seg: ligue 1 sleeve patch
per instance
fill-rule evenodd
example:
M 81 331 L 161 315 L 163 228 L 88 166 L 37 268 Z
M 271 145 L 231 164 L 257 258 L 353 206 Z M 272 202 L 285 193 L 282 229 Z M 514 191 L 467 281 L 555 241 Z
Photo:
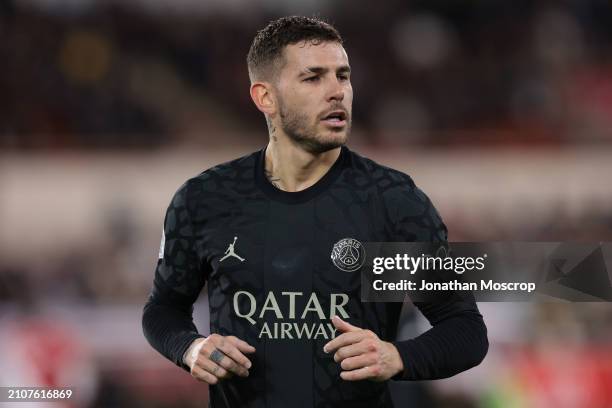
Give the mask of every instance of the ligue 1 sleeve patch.
M 162 233 L 160 246 L 159 251 L 159 259 L 163 259 L 164 254 L 165 240 L 165 233 L 162 227 Z

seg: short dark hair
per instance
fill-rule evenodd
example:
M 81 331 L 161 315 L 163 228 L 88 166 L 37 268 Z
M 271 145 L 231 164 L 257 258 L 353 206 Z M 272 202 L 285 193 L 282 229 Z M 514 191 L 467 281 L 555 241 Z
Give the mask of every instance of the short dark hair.
M 251 81 L 260 80 L 270 80 L 281 66 L 281 60 L 285 46 L 298 43 L 302 41 L 321 42 L 336 42 L 343 45 L 343 41 L 336 28 L 321 19 L 301 16 L 291 16 L 280 18 L 271 22 L 256 34 L 247 56 L 247 65 Z

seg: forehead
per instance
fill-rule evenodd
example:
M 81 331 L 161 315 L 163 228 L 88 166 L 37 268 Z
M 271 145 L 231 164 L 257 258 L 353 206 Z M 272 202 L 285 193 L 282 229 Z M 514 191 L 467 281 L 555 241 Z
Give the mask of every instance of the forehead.
M 339 66 L 348 65 L 348 56 L 343 46 L 336 42 L 329 42 L 313 43 L 309 41 L 303 41 L 298 43 L 287 45 L 283 51 L 285 62 L 284 70 L 300 71 L 308 67 L 315 66 L 333 69 Z

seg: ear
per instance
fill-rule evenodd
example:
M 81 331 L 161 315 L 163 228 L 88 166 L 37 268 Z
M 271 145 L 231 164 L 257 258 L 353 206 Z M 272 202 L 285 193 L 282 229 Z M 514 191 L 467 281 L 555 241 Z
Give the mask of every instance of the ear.
M 272 85 L 267 82 L 255 82 L 251 84 L 250 91 L 250 95 L 257 108 L 263 113 L 268 115 L 272 115 L 276 112 L 277 106 L 276 101 L 272 92 Z

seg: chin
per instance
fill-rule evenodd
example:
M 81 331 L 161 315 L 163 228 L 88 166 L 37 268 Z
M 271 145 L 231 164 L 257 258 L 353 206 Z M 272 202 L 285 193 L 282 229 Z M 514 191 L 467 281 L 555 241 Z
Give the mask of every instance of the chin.
M 346 143 L 349 133 L 349 129 L 345 128 L 338 129 L 335 130 L 331 129 L 327 129 L 319 134 L 318 138 L 321 143 L 337 143 L 342 144 Z
M 346 143 L 346 137 L 341 138 L 335 137 L 333 138 L 325 138 L 309 139 L 307 140 L 303 139 L 299 141 L 299 143 L 303 149 L 313 154 L 320 154 L 334 149 L 340 147 Z
M 336 135 L 333 137 L 326 137 L 316 141 L 309 143 L 309 150 L 313 153 L 323 153 L 337 148 L 342 146 L 346 143 L 347 139 L 346 135 Z
M 293 142 L 298 144 L 305 150 L 313 154 L 320 154 L 340 147 L 347 143 L 348 133 L 347 129 L 340 129 L 342 130 L 334 131 L 326 130 L 317 134 L 311 134 L 307 136 L 302 134 L 298 134 L 287 132 L 289 138 L 293 140 Z

